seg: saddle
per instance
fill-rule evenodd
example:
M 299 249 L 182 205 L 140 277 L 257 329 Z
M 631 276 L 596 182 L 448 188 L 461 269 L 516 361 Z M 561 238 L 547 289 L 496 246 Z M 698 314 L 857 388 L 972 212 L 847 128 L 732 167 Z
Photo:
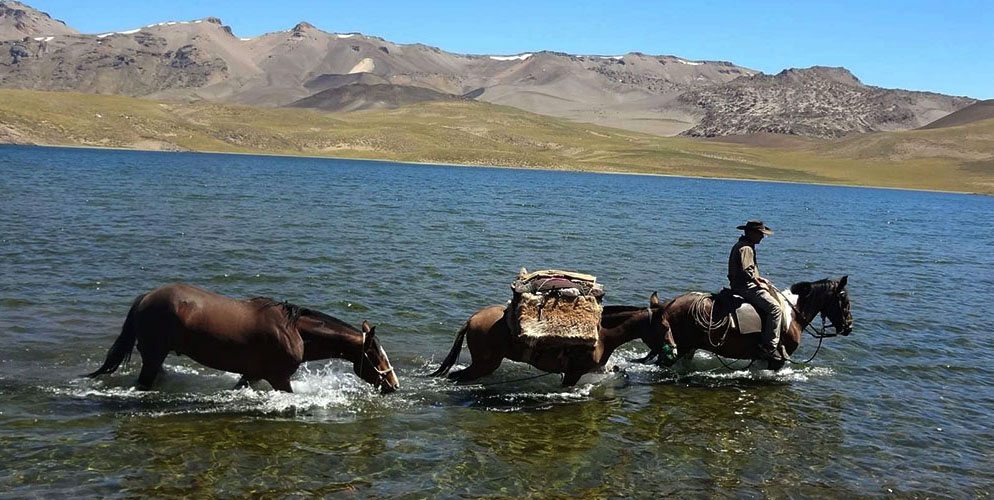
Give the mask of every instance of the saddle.
M 740 295 L 736 294 L 729 288 L 724 288 L 717 294 L 710 296 L 714 302 L 714 310 L 713 315 L 714 319 L 727 317 L 732 326 L 738 329 L 740 334 L 752 334 L 761 332 L 764 318 L 757 309 Z M 791 322 L 790 307 L 781 297 L 774 297 L 778 301 L 783 312 L 783 321 L 780 327 L 782 333 Z

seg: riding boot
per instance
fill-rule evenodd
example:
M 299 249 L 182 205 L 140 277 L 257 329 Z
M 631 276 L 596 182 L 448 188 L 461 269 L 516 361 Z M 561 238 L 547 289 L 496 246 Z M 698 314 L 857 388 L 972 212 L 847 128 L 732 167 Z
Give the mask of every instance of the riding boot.
M 763 360 L 768 361 L 779 362 L 784 360 L 777 348 L 766 345 L 762 345 L 757 346 L 757 352 L 756 357 Z

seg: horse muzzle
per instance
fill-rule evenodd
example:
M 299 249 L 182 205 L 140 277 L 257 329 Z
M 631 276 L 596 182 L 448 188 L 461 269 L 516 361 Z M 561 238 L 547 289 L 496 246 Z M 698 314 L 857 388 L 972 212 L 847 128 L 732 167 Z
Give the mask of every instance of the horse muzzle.
M 669 367 L 673 365 L 676 361 L 679 354 L 676 346 L 669 344 L 664 344 L 661 350 L 659 357 L 659 364 L 665 367 Z
M 379 385 L 380 393 L 383 394 L 389 394 L 397 391 L 400 387 L 399 380 L 393 372 L 392 366 L 389 371 L 381 380 Z

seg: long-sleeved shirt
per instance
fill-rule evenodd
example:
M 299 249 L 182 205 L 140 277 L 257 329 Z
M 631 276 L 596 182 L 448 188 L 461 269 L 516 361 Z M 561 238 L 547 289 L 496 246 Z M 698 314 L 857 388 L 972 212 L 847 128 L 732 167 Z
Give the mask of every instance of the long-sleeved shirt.
M 742 235 L 733 247 L 729 255 L 728 268 L 728 279 L 731 288 L 745 288 L 755 281 L 759 274 L 754 245 L 747 237 Z

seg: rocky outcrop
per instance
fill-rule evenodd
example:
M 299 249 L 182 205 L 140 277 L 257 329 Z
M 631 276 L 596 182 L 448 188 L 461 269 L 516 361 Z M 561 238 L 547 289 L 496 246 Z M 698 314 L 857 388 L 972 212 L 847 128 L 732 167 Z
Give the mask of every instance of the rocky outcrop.
M 769 133 L 824 137 L 837 137 L 860 132 L 899 130 L 915 128 L 973 103 L 972 99 L 925 92 L 886 89 L 864 85 L 845 68 L 814 67 L 806 69 L 790 69 L 773 76 L 762 74 L 739 78 L 727 83 L 689 90 L 680 95 L 679 101 L 698 110 L 702 117 L 697 125 L 684 133 L 688 135 L 708 137 L 757 133 Z

